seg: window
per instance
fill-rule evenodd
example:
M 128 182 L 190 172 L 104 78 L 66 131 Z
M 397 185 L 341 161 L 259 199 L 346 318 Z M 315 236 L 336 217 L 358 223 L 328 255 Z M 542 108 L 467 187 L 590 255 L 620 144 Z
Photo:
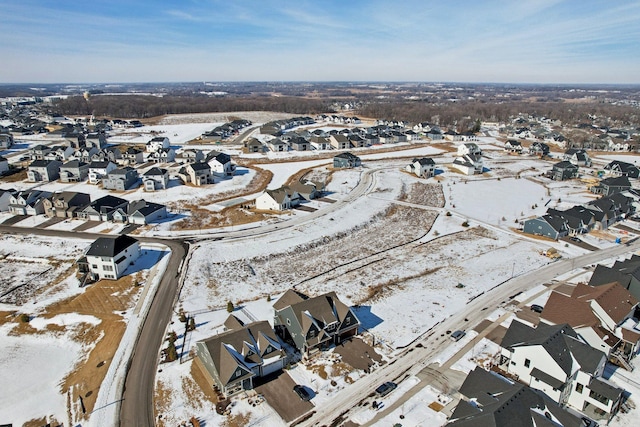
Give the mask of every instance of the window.
M 516 363 L 515 361 L 511 361 L 511 365 L 514 365 L 515 367 Z
M 103 267 L 104 271 L 114 271 L 113 266 L 109 265 L 104 265 Z
M 575 391 L 578 393 L 582 393 L 583 391 L 583 385 L 579 383 L 576 383 Z
M 528 368 L 529 366 L 530 368 L 530 361 L 529 359 L 525 359 L 524 364 L 524 366 Z
M 92 264 L 92 268 L 94 269 L 98 269 L 98 265 L 94 264 Z

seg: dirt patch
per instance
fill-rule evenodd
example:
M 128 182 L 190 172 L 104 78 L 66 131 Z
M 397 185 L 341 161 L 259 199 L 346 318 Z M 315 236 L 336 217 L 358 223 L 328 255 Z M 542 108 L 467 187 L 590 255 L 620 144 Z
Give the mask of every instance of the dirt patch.
M 233 414 L 228 415 L 226 419 L 223 421 L 222 426 L 225 427 L 243 427 L 249 425 L 251 418 L 249 415 L 240 413 L 241 414 Z
M 438 402 L 436 402 L 434 401 L 428 405 L 429 408 L 437 412 L 440 412 L 444 407 L 445 406 Z
M 162 381 L 158 380 L 156 384 L 154 401 L 155 405 L 156 417 L 158 427 L 164 427 L 166 422 L 161 418 L 163 413 L 167 412 L 170 410 L 172 403 L 172 390 L 170 386 L 165 385 Z
M 51 425 L 52 426 L 62 426 L 63 424 L 59 422 L 53 417 L 48 417 L 44 417 L 30 420 L 24 423 L 23 423 L 22 427 L 39 427 Z
M 437 183 L 426 183 L 418 182 L 411 185 L 410 189 L 406 192 L 403 193 L 404 197 L 398 199 L 399 200 L 415 204 L 436 207 L 444 207 L 445 199 L 441 184 Z
M 215 405 L 221 400 L 222 400 L 223 396 L 217 393 L 216 393 L 204 372 L 203 371 L 204 368 L 201 364 L 197 358 L 192 360 L 190 371 L 191 377 L 198 387 L 199 387 L 201 395 L 200 399 L 205 401 L 205 399 Z

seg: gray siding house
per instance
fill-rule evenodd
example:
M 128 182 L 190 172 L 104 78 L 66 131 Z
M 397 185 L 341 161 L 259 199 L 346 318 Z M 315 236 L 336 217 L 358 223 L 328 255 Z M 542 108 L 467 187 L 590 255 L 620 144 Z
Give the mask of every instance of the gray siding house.
M 102 181 L 104 190 L 105 189 L 120 191 L 124 191 L 130 188 L 137 183 L 139 177 L 138 172 L 134 169 L 130 167 L 125 167 L 120 169 L 116 169 L 110 172 Z

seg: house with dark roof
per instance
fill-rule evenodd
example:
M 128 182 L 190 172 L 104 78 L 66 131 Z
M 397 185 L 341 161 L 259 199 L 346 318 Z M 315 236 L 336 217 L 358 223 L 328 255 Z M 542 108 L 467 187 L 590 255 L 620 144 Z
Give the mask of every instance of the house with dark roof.
M 523 147 L 520 141 L 510 139 L 505 142 L 504 147 L 504 151 L 512 153 L 522 153 L 523 149 Z
M 569 230 L 563 216 L 556 213 L 549 213 L 548 213 L 539 217 L 526 220 L 523 224 L 523 232 L 529 234 L 544 236 L 556 240 L 569 234 Z
M 71 160 L 60 166 L 60 181 L 65 183 L 74 182 L 81 182 L 88 178 L 89 170 L 89 164 L 78 160 Z
M 281 342 L 267 321 L 262 321 L 246 324 L 232 315 L 225 322 L 226 331 L 196 343 L 196 362 L 207 377 L 209 383 L 227 397 L 232 396 L 246 390 L 253 389 L 255 379 L 263 377 L 283 369 L 286 358 Z
M 414 158 L 410 164 L 406 166 L 405 170 L 410 173 L 414 174 L 419 177 L 423 178 L 427 178 L 435 176 L 435 161 L 431 158 Z
M 569 324 L 551 325 L 540 323 L 536 329 L 516 320 L 509 325 L 501 344 L 500 368 L 520 382 L 544 393 L 560 405 L 567 405 L 591 418 L 608 421 L 616 414 L 620 406 L 624 390 L 605 379 L 603 375 L 607 360 L 606 354 L 584 342 Z
M 567 411 L 543 393 L 520 383 L 514 382 L 494 372 L 487 371 L 477 366 L 473 371 L 468 374 L 459 390 L 462 398 L 454 410 L 446 427 L 511 427 L 515 426 L 528 427 L 584 427 L 581 418 Z
M 8 133 L 1 133 L 0 136 L 0 149 L 8 149 L 12 147 L 14 143 L 14 138 L 12 134 Z
M 455 169 L 467 175 L 481 174 L 484 170 L 483 161 L 481 155 L 469 154 L 465 154 L 455 158 L 451 165 Z
M 602 179 L 597 185 L 590 187 L 590 192 L 597 194 L 601 194 L 605 196 L 609 196 L 614 194 L 623 192 L 631 188 L 631 184 L 627 175 L 622 175 L 620 176 L 615 176 Z
M 212 173 L 218 176 L 233 176 L 236 171 L 236 165 L 233 163 L 230 155 L 226 153 L 215 151 L 211 151 L 205 155 L 205 161 L 210 165 Z
M 361 166 L 361 159 L 353 154 L 349 152 L 345 152 L 334 156 L 333 161 L 333 168 L 352 168 Z
M 183 163 L 193 163 L 203 161 L 205 157 L 202 150 L 196 149 L 184 149 L 176 154 L 176 161 Z
M 122 235 L 115 237 L 100 237 L 93 242 L 85 254 L 85 256 L 79 260 L 80 264 L 86 263 L 89 274 L 93 280 L 110 279 L 115 280 L 123 276 L 123 274 L 127 267 L 134 264 L 140 255 L 140 248 L 137 240 L 127 235 Z
M 615 160 L 604 166 L 604 169 L 612 175 L 617 176 L 625 176 L 636 179 L 640 177 L 640 168 L 635 165 L 630 163 L 617 160 Z
M 209 163 L 203 161 L 203 162 L 188 163 L 190 164 L 181 168 L 178 175 L 185 183 L 191 183 L 192 185 L 199 186 L 214 183 L 214 178 Z
M 77 216 L 77 212 L 90 204 L 90 195 L 86 193 L 67 191 L 53 193 L 49 198 L 44 200 L 44 214 L 49 217 L 68 218 L 73 218 Z
M 78 212 L 78 218 L 93 221 L 109 221 L 113 219 L 113 215 L 117 209 L 125 209 L 129 202 L 127 200 L 110 195 L 106 195 L 93 201 L 86 207 Z
M 292 341 L 297 349 L 306 357 L 332 345 L 336 345 L 343 341 L 352 337 L 357 334 L 360 323 L 351 308 L 339 300 L 334 291 L 314 297 L 310 297 L 294 290 L 290 289 L 283 294 L 273 305 L 275 311 L 274 326 L 276 333 L 284 340 Z
M 533 142 L 529 148 L 529 152 L 532 154 L 541 156 L 543 157 L 549 154 L 550 150 L 549 146 L 545 143 L 536 141 L 537 142 Z
M 629 291 L 634 298 L 640 300 L 640 257 L 634 254 L 631 257 L 631 258 L 616 262 L 610 267 L 599 264 L 596 267 L 589 281 L 589 286 L 601 286 L 613 282 L 617 282 L 623 287 Z
M 167 189 L 169 181 L 169 173 L 167 169 L 155 167 L 152 167 L 142 175 L 142 179 L 144 190 L 148 192 L 154 192 L 152 191 Z
M 632 369 L 628 362 L 635 356 L 639 348 L 640 340 L 640 331 L 638 324 L 640 317 L 640 312 L 637 299 L 626 289 L 616 282 L 597 286 L 589 286 L 580 282 L 575 288 L 570 296 L 554 291 L 550 296 L 540 316 L 541 321 L 550 324 L 558 324 L 567 323 L 591 346 L 604 352 L 608 357 L 610 361 L 626 369 Z
M 43 214 L 45 209 L 44 205 L 44 201 L 51 196 L 52 192 L 37 190 L 25 190 L 11 193 L 8 208 L 9 212 L 14 215 L 34 215 Z
M 547 172 L 547 177 L 553 180 L 560 181 L 576 178 L 578 177 L 578 166 L 570 162 L 565 160 L 554 164 L 551 170 Z
M 260 153 L 264 152 L 264 147 L 262 143 L 258 140 L 257 139 L 252 137 L 247 139 L 243 142 L 243 151 L 246 153 Z
M 29 165 L 27 173 L 27 180 L 31 182 L 49 182 L 57 180 L 59 178 L 60 166 L 62 166 L 62 162 L 57 160 L 35 160 Z
M 4 175 L 5 174 L 10 170 L 8 161 L 5 157 L 1 156 L 0 157 L 0 176 Z
M 17 194 L 17 192 L 15 189 L 0 189 L 0 212 L 5 212 L 9 211 L 9 206 L 11 202 L 11 196 Z
M 88 182 L 91 184 L 98 184 L 102 179 L 106 178 L 108 174 L 117 169 L 117 165 L 113 162 L 109 161 L 92 161 L 89 165 Z
M 590 167 L 591 165 L 591 160 L 587 152 L 583 149 L 578 149 L 572 148 L 565 151 L 563 156 L 563 160 L 571 163 L 577 166 Z
M 145 225 L 163 219 L 167 217 L 167 210 L 165 205 L 154 203 L 143 199 L 130 202 L 127 206 L 116 209 L 113 214 L 113 221 L 132 224 Z

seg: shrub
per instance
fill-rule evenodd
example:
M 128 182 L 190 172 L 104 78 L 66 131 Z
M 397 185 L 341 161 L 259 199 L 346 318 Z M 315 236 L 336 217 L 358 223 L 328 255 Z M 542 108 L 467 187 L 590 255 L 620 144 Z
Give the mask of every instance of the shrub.
M 469 222 L 465 220 L 461 225 L 464 227 L 469 227 Z
M 23 323 L 28 323 L 31 319 L 29 315 L 25 313 L 22 313 L 19 317 L 20 321 Z
M 230 300 L 227 304 L 227 312 L 231 313 L 232 312 L 234 311 L 234 305 Z

